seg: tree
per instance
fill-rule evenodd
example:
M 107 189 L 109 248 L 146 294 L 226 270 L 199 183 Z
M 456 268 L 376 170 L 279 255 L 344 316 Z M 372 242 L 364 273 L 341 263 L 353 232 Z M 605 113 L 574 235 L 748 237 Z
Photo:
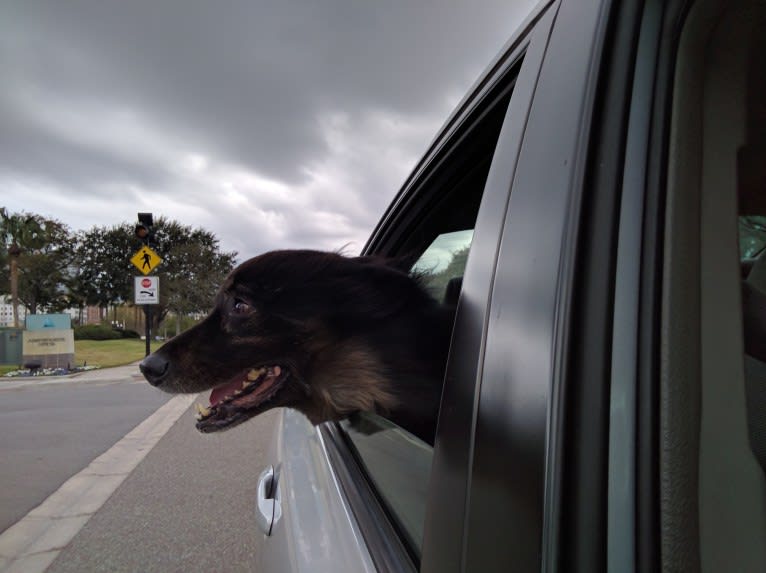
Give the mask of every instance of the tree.
M 161 297 L 158 305 L 153 306 L 153 321 L 156 328 L 170 311 L 180 315 L 205 312 L 211 307 L 216 289 L 233 266 L 236 253 L 220 252 L 218 239 L 211 232 L 160 217 L 155 220 L 150 246 L 163 260 L 153 273 L 159 276 Z M 134 226 L 128 222 L 111 227 L 96 227 L 78 236 L 78 245 L 73 266 L 74 278 L 69 288 L 72 300 L 107 307 L 131 301 L 133 294 L 133 277 L 139 273 L 129 259 L 143 244 L 134 236 Z
M 218 240 L 214 234 L 201 228 L 195 228 L 161 217 L 156 220 L 151 241 L 152 247 L 164 260 L 157 270 L 160 277 L 161 304 L 157 306 L 156 321 L 157 327 L 170 310 L 180 316 L 196 313 L 206 313 L 211 307 L 216 292 L 225 277 L 234 267 L 236 252 L 221 252 Z
M 131 300 L 135 269 L 130 262 L 130 256 L 142 245 L 133 233 L 133 227 L 128 222 L 108 227 L 104 226 L 95 226 L 88 231 L 79 233 L 72 267 L 72 279 L 69 286 L 69 291 L 72 302 L 81 305 L 96 305 L 105 309 Z
M 41 217 L 27 213 L 9 213 L 5 207 L 0 207 L 0 236 L 5 256 L 8 262 L 10 270 L 10 281 L 8 286 L 11 295 L 14 321 L 14 327 L 19 327 L 18 314 L 18 308 L 19 298 L 18 293 L 19 265 L 19 258 L 25 250 L 39 248 L 44 244 L 44 227 Z
M 37 216 L 42 232 L 41 239 L 36 248 L 29 248 L 17 259 L 20 272 L 19 281 L 19 299 L 32 314 L 42 311 L 59 311 L 68 307 L 67 290 L 69 265 L 73 254 L 73 240 L 69 227 L 58 221 Z

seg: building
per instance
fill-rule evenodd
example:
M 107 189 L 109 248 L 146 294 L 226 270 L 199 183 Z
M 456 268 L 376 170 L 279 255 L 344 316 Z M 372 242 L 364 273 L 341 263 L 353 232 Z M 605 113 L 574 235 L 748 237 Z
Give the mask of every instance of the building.
M 10 301 L 10 297 L 0 297 L 0 327 L 14 327 L 13 312 L 13 307 Z M 18 314 L 19 326 L 23 328 L 26 315 L 26 308 L 21 304 L 18 305 Z
M 83 309 L 81 315 L 79 309 L 73 308 L 67 309 L 61 312 L 68 314 L 71 317 L 73 326 L 80 323 L 80 317 L 82 316 L 82 324 L 100 324 L 103 319 L 104 310 L 97 306 L 88 306 Z M 0 297 L 0 327 L 13 327 L 13 309 L 10 301 L 10 297 Z M 27 311 L 26 307 L 20 303 L 18 308 L 19 318 L 19 327 L 24 328 Z

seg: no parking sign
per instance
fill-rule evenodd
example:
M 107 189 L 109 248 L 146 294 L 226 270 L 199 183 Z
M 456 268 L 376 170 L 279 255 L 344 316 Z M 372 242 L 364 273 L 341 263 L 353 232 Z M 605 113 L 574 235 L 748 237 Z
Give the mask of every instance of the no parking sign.
M 135 305 L 159 304 L 159 277 L 155 276 L 136 276 L 134 281 L 135 289 Z

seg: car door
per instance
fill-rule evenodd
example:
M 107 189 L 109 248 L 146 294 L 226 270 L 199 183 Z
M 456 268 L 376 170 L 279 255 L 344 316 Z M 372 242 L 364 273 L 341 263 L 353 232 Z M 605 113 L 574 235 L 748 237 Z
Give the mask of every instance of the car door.
M 556 6 L 546 2 L 534 11 L 454 113 L 393 202 L 365 248 L 365 253 L 413 258 L 413 270 L 420 274 L 436 298 L 457 307 L 454 345 L 471 349 L 451 352 L 450 372 L 463 370 L 462 376 L 476 380 L 492 277 L 509 197 L 511 178 Z M 257 515 L 261 529 L 256 557 L 259 571 L 417 571 L 429 544 L 424 532 L 428 511 L 440 486 L 434 448 L 376 415 L 359 415 L 338 424 L 325 424 L 315 429 L 296 412 L 281 411 L 264 472 L 257 483 Z M 464 402 L 456 406 L 443 402 L 440 417 L 452 421 L 471 419 L 472 404 Z M 469 457 L 471 442 L 461 437 L 443 450 L 460 465 Z M 464 495 L 468 477 L 463 466 L 458 479 Z M 452 525 L 459 536 L 461 518 Z
M 562 2 L 541 6 L 456 112 L 391 207 L 367 246 L 367 253 L 418 254 L 416 268 L 431 271 L 435 295 L 458 302 L 434 448 L 378 417 L 366 415 L 313 430 L 295 414 L 284 412 L 274 449 L 275 477 L 267 477 L 267 497 L 277 498 L 270 532 L 261 549 L 272 570 L 501 571 L 764 570 L 766 530 L 763 423 L 766 303 L 763 179 L 764 10 L 762 3 L 710 1 Z

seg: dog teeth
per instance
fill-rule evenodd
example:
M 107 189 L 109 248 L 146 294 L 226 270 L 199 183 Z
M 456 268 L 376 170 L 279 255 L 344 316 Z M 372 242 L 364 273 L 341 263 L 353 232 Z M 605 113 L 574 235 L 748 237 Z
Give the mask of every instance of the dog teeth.
M 238 396 L 242 394 L 242 390 L 237 390 L 234 392 L 234 396 Z
M 199 403 L 195 403 L 196 416 L 195 414 L 196 420 L 201 420 L 201 419 L 210 415 L 211 411 L 210 409 L 206 407 Z
M 257 369 L 252 369 L 248 372 L 247 376 L 247 380 L 252 382 L 253 381 L 257 380 L 259 376 L 263 373 L 265 369 L 264 368 L 261 368 Z
M 281 369 L 279 366 L 275 366 L 273 369 L 273 375 L 275 376 L 279 376 L 281 373 Z

